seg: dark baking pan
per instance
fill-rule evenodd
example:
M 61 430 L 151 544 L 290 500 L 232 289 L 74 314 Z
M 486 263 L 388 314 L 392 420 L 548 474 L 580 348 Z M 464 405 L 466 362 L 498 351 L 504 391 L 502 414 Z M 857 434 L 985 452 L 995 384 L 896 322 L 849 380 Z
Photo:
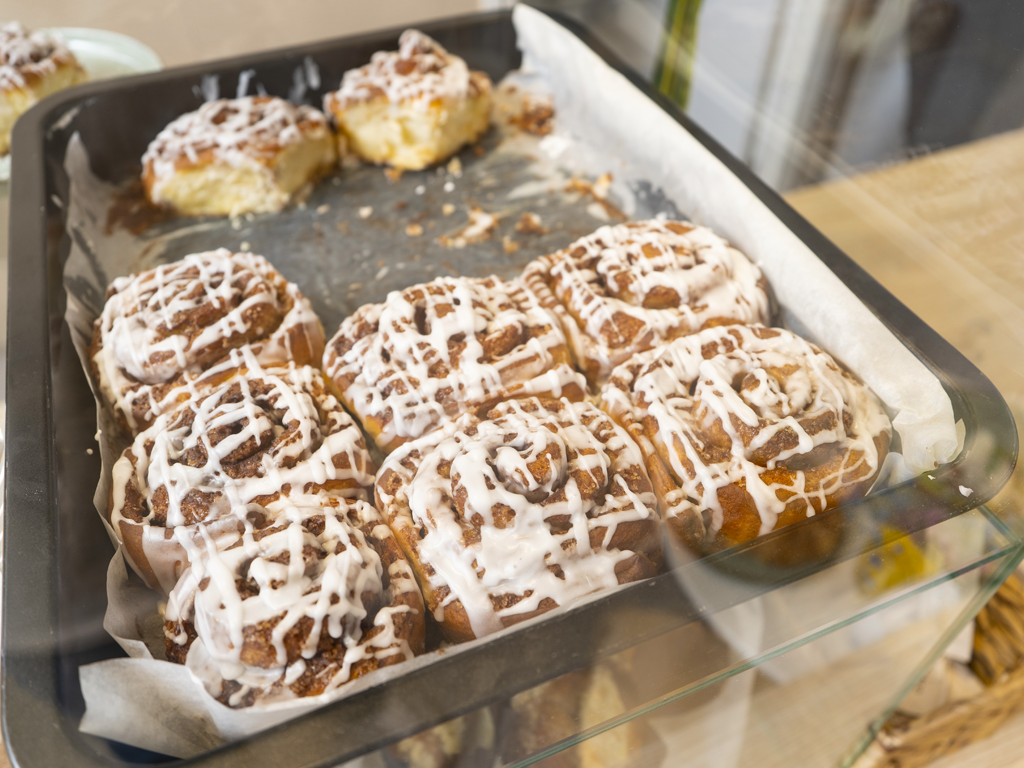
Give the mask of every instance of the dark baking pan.
M 6 482 L 2 659 L 4 739 L 16 765 L 29 767 L 123 765 L 172 761 L 77 732 L 83 708 L 77 668 L 84 663 L 123 655 L 101 628 L 105 601 L 105 572 L 112 550 L 91 502 L 101 464 L 94 454 L 95 406 L 65 324 L 62 270 L 70 248 L 63 222 L 69 184 L 62 164 L 70 136 L 79 132 L 98 176 L 117 182 L 132 174 L 149 140 L 172 118 L 199 105 L 195 90 L 204 74 L 218 74 L 223 91 L 232 92 L 241 72 L 255 68 L 268 92 L 287 96 L 296 65 L 309 55 L 318 63 L 324 84 L 335 85 L 345 70 L 364 63 L 375 50 L 395 48 L 399 29 L 80 87 L 46 100 L 23 117 L 15 127 L 10 222 Z M 953 464 L 825 514 L 845 529 L 847 543 L 836 556 L 788 569 L 757 569 L 761 552 L 796 541 L 815 518 L 506 633 L 464 653 L 444 655 L 433 664 L 245 740 L 223 746 L 181 763 L 199 766 L 330 766 L 490 703 L 679 626 L 797 580 L 868 549 L 880 522 L 913 533 L 977 507 L 1004 486 L 1017 459 L 1017 435 L 1009 408 L 984 375 L 794 211 L 781 198 L 585 32 L 561 20 L 702 142 L 761 198 L 941 380 L 967 430 L 964 450 Z M 496 80 L 521 63 L 509 13 L 496 13 L 424 25 L 424 30 Z M 693 605 L 683 585 L 718 574 L 752 574 L 726 594 Z M 974 490 L 968 500 L 957 490 L 960 484 Z

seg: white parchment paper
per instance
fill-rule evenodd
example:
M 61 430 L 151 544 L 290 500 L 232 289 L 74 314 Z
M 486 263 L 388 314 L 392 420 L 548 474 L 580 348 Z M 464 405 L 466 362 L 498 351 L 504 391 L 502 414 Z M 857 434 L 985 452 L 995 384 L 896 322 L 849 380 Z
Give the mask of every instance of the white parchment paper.
M 638 201 L 640 190 L 660 189 L 671 210 L 681 210 L 727 237 L 763 268 L 782 306 L 784 321 L 839 357 L 877 392 L 891 413 L 902 441 L 904 472 L 918 473 L 952 459 L 958 446 L 951 405 L 938 381 L 736 177 L 677 123 L 565 29 L 537 11 L 519 5 L 513 16 L 526 69 L 555 97 L 557 132 L 540 143 L 544 150 L 594 177 L 610 171 L 627 213 L 646 212 Z M 87 707 L 81 730 L 182 758 L 253 733 L 437 660 L 437 653 L 368 675 L 323 697 L 233 711 L 214 700 L 187 668 L 164 661 L 159 601 L 125 565 L 120 550 L 109 565 L 107 589 L 109 604 L 104 626 L 131 657 L 83 666 L 79 673 Z M 113 190 L 92 175 L 83 145 L 73 139 L 65 162 L 72 184 L 67 224 L 73 243 L 64 275 L 69 297 L 66 317 L 82 361 L 108 279 L 145 264 L 180 255 L 175 251 L 203 233 L 225 228 L 224 222 L 201 222 L 176 228 L 173 239 L 155 238 L 142 249 L 136 236 L 103 227 Z M 103 473 L 94 499 L 101 516 L 105 513 L 111 467 L 122 446 L 109 444 L 102 420 L 99 426 Z M 530 193 L 521 186 L 505 196 L 509 201 Z M 377 270 L 378 280 L 388 272 L 387 264 Z M 477 643 L 445 651 L 449 656 Z

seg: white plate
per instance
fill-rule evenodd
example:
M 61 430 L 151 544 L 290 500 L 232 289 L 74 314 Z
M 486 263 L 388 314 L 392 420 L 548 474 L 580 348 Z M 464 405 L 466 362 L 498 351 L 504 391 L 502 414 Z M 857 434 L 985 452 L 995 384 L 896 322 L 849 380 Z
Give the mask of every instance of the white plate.
M 161 59 L 150 47 L 126 35 L 104 30 L 69 27 L 54 27 L 38 30 L 44 34 L 58 39 L 65 43 L 84 68 L 90 81 L 112 78 L 160 70 L 164 67 Z M 0 183 L 8 181 L 10 174 L 10 155 L 0 156 Z

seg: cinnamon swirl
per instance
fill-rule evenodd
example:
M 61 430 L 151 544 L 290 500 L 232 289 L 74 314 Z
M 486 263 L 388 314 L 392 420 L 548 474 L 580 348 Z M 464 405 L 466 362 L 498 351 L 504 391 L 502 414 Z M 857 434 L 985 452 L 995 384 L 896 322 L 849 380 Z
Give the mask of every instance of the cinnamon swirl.
M 390 293 L 384 303 L 364 306 L 344 321 L 328 345 L 323 366 L 338 395 L 385 453 L 461 414 L 482 411 L 509 397 L 550 396 L 580 400 L 585 395 L 585 382 L 570 366 L 570 355 L 557 321 L 522 284 L 493 278 L 444 278 Z
M 759 269 L 742 254 L 706 228 L 682 222 L 650 220 L 603 227 L 562 250 L 537 260 L 527 267 L 522 278 L 544 304 L 558 314 L 577 363 L 593 386 L 604 382 L 613 368 L 636 353 L 656 346 L 662 342 L 715 325 L 734 322 L 768 322 L 769 314 L 768 286 Z
M 412 562 L 430 610 L 447 638 L 456 643 L 482 636 L 558 607 L 597 590 L 652 576 L 657 572 L 662 556 L 656 499 L 636 444 L 608 416 L 590 403 L 534 399 L 504 401 L 482 419 L 468 415 L 400 448 L 385 459 L 375 485 L 376 501 Z
M 334 167 L 337 161 L 335 139 L 324 115 L 312 107 L 295 105 L 278 97 L 250 96 L 212 101 L 174 120 L 156 136 L 143 156 L 143 183 L 148 199 L 155 205 L 172 208 L 185 215 L 230 215 L 280 211 L 317 178 Z
M 299 500 L 274 502 L 260 513 L 265 527 L 251 529 L 225 546 L 205 535 L 198 555 L 170 594 L 165 615 L 165 638 L 168 659 L 190 666 L 213 697 L 232 707 L 326 693 L 373 670 L 398 663 L 424 651 L 424 606 L 408 561 L 379 514 L 369 503 L 326 497 L 310 497 Z
M 69 49 L 64 44 L 38 33 L 29 33 L 19 22 L 11 22 L 0 26 L 0 157 L 10 151 L 11 130 L 17 118 L 37 102 L 53 93 L 83 82 L 87 79 L 86 73 Z
M 187 564 L 188 551 L 195 547 L 201 523 L 207 536 L 232 535 L 260 522 L 258 507 L 294 495 L 322 493 L 365 500 L 375 470 L 358 427 L 328 392 L 318 369 L 293 364 L 262 367 L 221 368 L 194 383 L 194 395 L 138 436 L 113 467 L 108 519 L 134 568 L 150 586 L 168 592 Z
M 891 424 L 876 396 L 821 349 L 786 330 L 765 327 L 729 325 L 711 328 L 639 355 L 615 370 L 601 395 L 604 408 L 639 442 L 667 524 L 679 539 L 696 549 L 716 549 L 740 543 L 862 496 L 875 480 L 890 442 Z
M 475 141 L 488 129 L 492 84 L 485 73 L 470 70 L 462 59 L 447 52 L 440 44 L 421 32 L 410 29 L 401 34 L 398 51 L 374 53 L 369 64 L 345 73 L 338 91 L 328 94 L 324 100 L 324 110 L 334 116 L 339 130 L 342 150 L 350 149 L 363 160 L 373 163 L 385 163 L 405 170 L 419 170 L 446 159 L 464 145 Z
M 232 350 L 247 347 L 259 364 L 290 362 L 318 365 L 323 352 L 324 338 L 322 327 L 308 300 L 261 256 L 220 250 L 186 256 L 183 260 L 112 282 L 106 304 L 96 324 L 89 350 L 91 372 L 100 401 L 110 410 L 124 431 L 133 435 L 150 426 L 157 415 L 178 404 L 183 384 L 199 375 Z

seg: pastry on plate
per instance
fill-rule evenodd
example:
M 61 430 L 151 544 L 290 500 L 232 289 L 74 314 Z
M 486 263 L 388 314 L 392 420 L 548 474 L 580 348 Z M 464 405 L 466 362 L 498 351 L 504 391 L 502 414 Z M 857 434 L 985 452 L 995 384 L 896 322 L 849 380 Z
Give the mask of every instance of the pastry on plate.
M 143 156 L 143 185 L 150 203 L 188 215 L 236 215 L 244 213 L 277 212 L 310 189 L 315 180 L 335 167 L 337 159 L 335 138 L 324 115 L 312 107 L 295 105 L 281 98 L 264 96 L 213 100 L 175 119 L 156 136 Z
M 9 153 L 12 128 L 17 118 L 37 102 L 53 93 L 85 81 L 86 73 L 69 49 L 62 43 L 38 33 L 29 33 L 17 21 L 0 26 L 0 156 Z
M 376 52 L 368 65 L 346 72 L 339 89 L 324 98 L 324 108 L 335 119 L 344 151 L 346 147 L 364 161 L 417 171 L 446 159 L 466 144 L 476 141 L 489 127 L 492 84 L 485 73 L 468 69 L 464 60 L 447 52 L 440 44 L 421 32 L 410 29 L 401 34 L 398 51 Z

